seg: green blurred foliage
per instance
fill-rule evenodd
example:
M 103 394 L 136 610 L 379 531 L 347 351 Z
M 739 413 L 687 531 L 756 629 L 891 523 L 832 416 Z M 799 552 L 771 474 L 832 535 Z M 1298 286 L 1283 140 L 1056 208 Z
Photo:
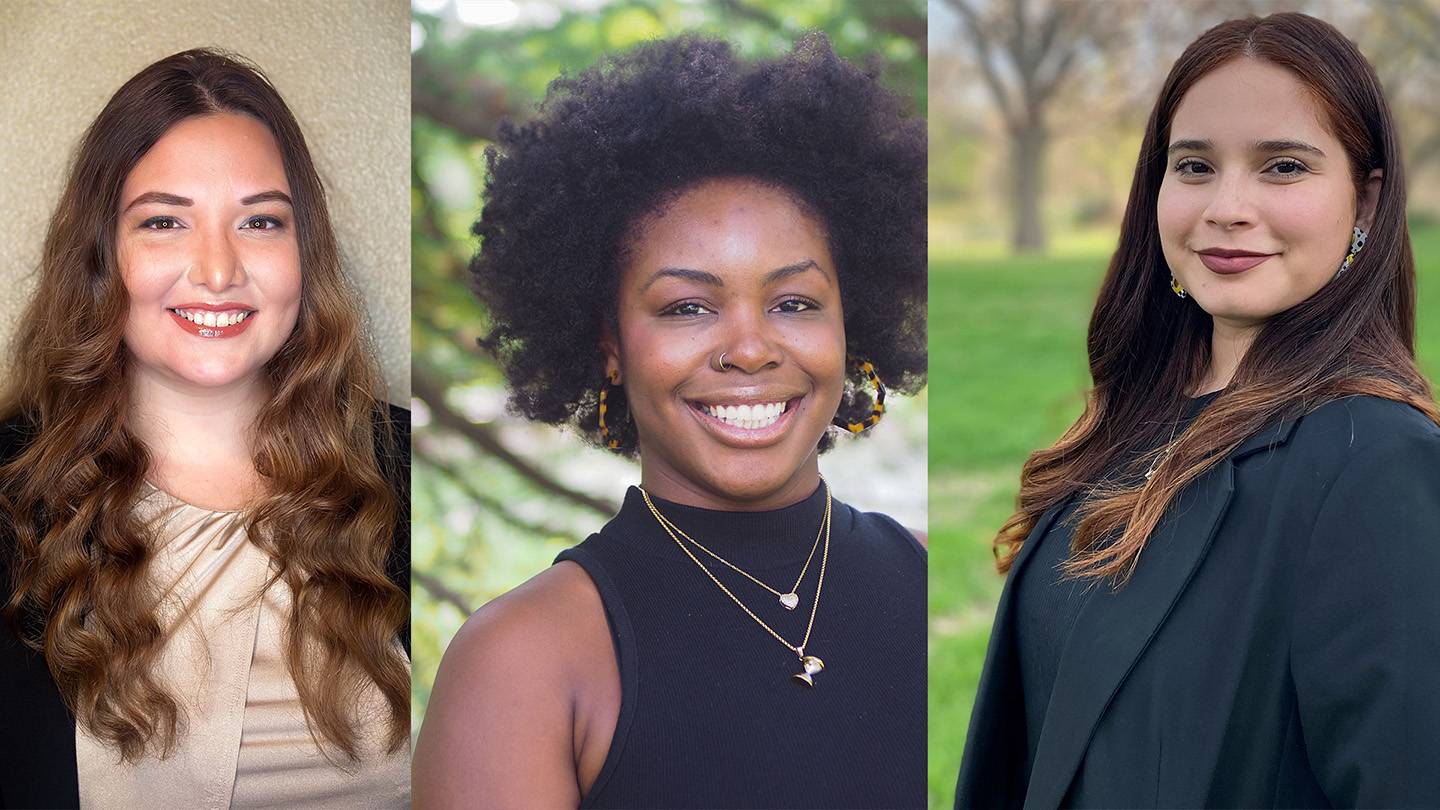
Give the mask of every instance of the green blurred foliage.
M 671 0 L 620 0 L 585 12 L 532 3 L 516 24 L 498 29 L 461 26 L 449 7 L 436 16 L 415 12 L 419 44 L 412 54 L 412 258 L 413 300 L 412 347 L 415 408 L 412 607 L 414 642 L 413 732 L 418 733 L 442 652 L 469 612 L 546 567 L 558 551 L 579 541 L 606 520 L 628 481 L 639 480 L 633 464 L 585 446 L 560 431 L 518 422 L 505 413 L 503 381 L 491 360 L 474 347 L 487 328 L 486 314 L 469 292 L 467 265 L 477 246 L 468 229 L 479 212 L 484 152 L 501 118 L 529 116 L 552 78 L 591 66 L 602 56 L 654 38 L 695 30 L 728 38 L 747 59 L 779 55 L 807 30 L 825 30 L 841 55 L 860 62 L 879 54 L 886 83 L 911 101 L 921 116 L 926 108 L 926 29 L 924 0 L 716 0 L 696 3 Z M 925 396 L 892 407 L 886 421 L 889 433 L 866 440 L 872 454 L 910 455 L 924 490 Z

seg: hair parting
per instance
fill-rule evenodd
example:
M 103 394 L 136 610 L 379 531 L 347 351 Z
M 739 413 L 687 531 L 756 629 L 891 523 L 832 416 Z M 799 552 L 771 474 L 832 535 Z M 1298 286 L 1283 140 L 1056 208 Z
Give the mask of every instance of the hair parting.
M 408 735 L 409 672 L 396 638 L 408 615 L 407 596 L 386 577 L 386 564 L 402 506 L 381 465 L 399 451 L 384 410 L 382 382 L 364 337 L 355 296 L 344 280 L 322 186 L 297 123 L 276 90 L 259 70 L 238 57 L 206 49 L 168 56 L 141 71 L 117 91 L 83 137 L 44 243 L 37 291 L 21 322 L 4 412 L 24 426 L 25 450 L 0 469 L 0 522 L 15 538 L 3 561 L 13 586 L 3 612 L 25 643 L 43 654 L 61 694 L 81 724 L 132 760 L 152 751 L 170 752 L 185 724 L 180 704 L 154 672 L 165 634 L 157 614 L 160 596 L 148 582 L 152 537 L 133 515 L 150 464 L 146 447 L 126 425 L 130 415 L 127 355 L 122 336 L 129 303 L 114 251 L 120 188 L 132 168 L 169 128 L 189 117 L 228 112 L 250 115 L 269 127 L 279 147 L 294 201 L 303 280 L 298 325 L 264 370 L 274 392 L 254 424 L 254 464 L 266 482 L 266 495 L 243 515 L 248 538 L 277 561 L 271 582 L 283 579 L 295 596 L 287 624 L 286 659 L 312 732 L 352 759 L 358 755 L 354 694 L 368 680 L 377 684 L 388 706 L 389 747 L 397 751 Z
M 1116 251 L 1109 265 L 1089 327 L 1088 349 L 1093 386 L 1082 415 L 1053 446 L 1033 453 L 1024 466 L 1016 511 L 995 537 L 997 568 L 1006 572 L 1043 513 L 1073 495 L 1083 496 L 1065 574 L 1123 584 L 1130 577 L 1152 532 L 1183 489 L 1225 459 L 1249 437 L 1284 420 L 1297 418 L 1337 398 L 1366 395 L 1407 403 L 1440 423 L 1440 412 L 1414 358 L 1415 269 L 1405 217 L 1405 185 L 1396 128 L 1374 70 L 1352 42 L 1327 23 L 1302 14 L 1284 13 L 1225 22 L 1207 31 L 1185 50 L 1167 77 L 1146 128 Z M 1157 198 L 1164 175 L 1171 120 L 1188 89 L 1207 73 L 1239 57 L 1262 60 L 1288 69 L 1305 84 L 1345 151 L 1357 190 L 1375 168 L 1384 178 L 1368 243 L 1350 270 L 1301 303 L 1267 320 L 1222 393 L 1172 442 L 1166 438 L 1208 367 L 1212 321 L 1195 303 L 1173 296 L 1157 229 Z

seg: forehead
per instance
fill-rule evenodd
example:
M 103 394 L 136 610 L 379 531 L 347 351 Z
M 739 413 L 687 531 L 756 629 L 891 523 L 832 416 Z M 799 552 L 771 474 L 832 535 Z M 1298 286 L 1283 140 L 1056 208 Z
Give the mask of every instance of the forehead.
M 824 225 L 785 191 L 749 178 L 708 180 L 675 196 L 661 211 L 640 221 L 630 241 L 627 271 L 653 270 L 662 266 L 680 266 L 707 270 L 721 275 L 752 272 L 763 273 L 807 258 L 816 261 L 828 273 L 833 272 Z
M 1338 141 L 1331 131 L 1322 109 L 1307 86 L 1289 70 L 1268 62 L 1249 58 L 1238 58 L 1220 66 L 1197 81 L 1182 98 L 1171 123 L 1170 142 L 1192 139 L 1211 140 L 1219 147 L 1245 145 L 1266 140 L 1295 139 L 1316 145 L 1328 154 L 1337 154 Z
M 204 197 L 206 192 L 225 195 L 232 191 L 241 196 L 261 190 L 277 189 L 289 193 L 283 161 L 277 142 L 267 126 L 250 116 L 236 113 L 219 113 L 185 119 L 170 128 L 137 163 L 127 177 L 122 189 L 122 205 L 132 197 L 148 191 L 162 191 L 188 197 Z

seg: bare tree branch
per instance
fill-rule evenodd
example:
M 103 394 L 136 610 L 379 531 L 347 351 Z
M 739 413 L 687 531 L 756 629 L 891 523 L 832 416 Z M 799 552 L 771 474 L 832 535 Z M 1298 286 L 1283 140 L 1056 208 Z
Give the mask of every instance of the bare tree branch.
M 469 482 L 463 473 L 451 463 L 424 449 L 422 441 L 418 441 L 413 449 L 413 457 L 435 470 L 464 492 L 467 498 L 484 507 L 488 513 L 493 514 L 513 527 L 530 534 L 545 538 L 561 536 L 565 536 L 569 533 L 526 520 L 514 514 L 499 499 L 489 495 Z
M 435 423 L 464 436 L 485 452 L 501 461 L 542 490 L 608 517 L 618 511 L 618 506 L 564 486 L 528 461 L 518 456 L 506 447 L 489 427 L 471 422 L 453 410 L 445 401 L 442 390 L 419 366 L 412 370 L 412 393 L 428 405 Z
M 412 569 L 411 574 L 412 582 L 419 585 L 438 601 L 449 604 L 457 608 L 463 615 L 468 616 L 473 612 L 469 606 L 464 596 L 451 589 L 435 576 L 416 570 Z

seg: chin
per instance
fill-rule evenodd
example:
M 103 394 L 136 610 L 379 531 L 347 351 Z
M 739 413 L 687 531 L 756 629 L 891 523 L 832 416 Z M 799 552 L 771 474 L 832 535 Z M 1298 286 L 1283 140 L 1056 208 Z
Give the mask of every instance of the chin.
M 224 388 L 253 378 L 259 373 L 260 368 L 246 362 L 230 362 L 214 359 L 204 361 L 187 363 L 180 362 L 170 365 L 169 371 L 170 375 L 192 386 L 206 388 Z
M 723 494 L 727 499 L 738 502 L 759 501 L 776 494 L 790 483 L 804 466 L 806 458 L 777 458 L 774 454 L 767 457 L 758 457 L 749 453 L 740 453 L 727 463 L 696 471 L 713 491 Z

